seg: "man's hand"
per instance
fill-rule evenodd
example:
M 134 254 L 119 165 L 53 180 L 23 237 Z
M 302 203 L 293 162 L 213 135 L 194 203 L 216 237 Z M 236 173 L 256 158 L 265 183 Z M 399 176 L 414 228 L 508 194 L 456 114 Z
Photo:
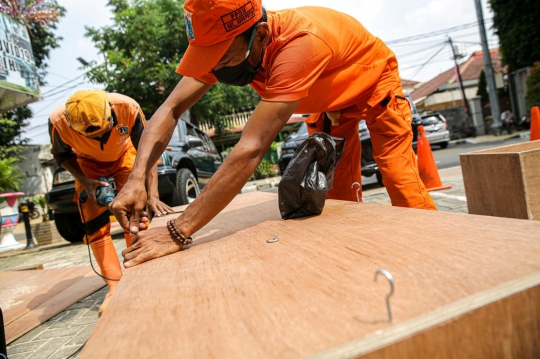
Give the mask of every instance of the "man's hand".
M 174 213 L 174 210 L 166 204 L 165 203 L 160 201 L 158 196 L 154 196 L 148 195 L 147 210 L 148 214 L 150 215 L 150 219 L 154 214 L 158 217 L 168 215 L 166 214 Z
M 124 229 L 135 235 L 141 230 L 146 229 L 145 219 L 148 220 L 147 217 L 148 214 L 144 212 L 147 200 L 147 195 L 144 180 L 129 179 L 117 196 L 109 205 L 109 209 L 113 212 L 119 223 Z
M 97 201 L 96 194 L 97 188 L 105 186 L 109 187 L 109 183 L 107 182 L 85 178 L 84 180 L 80 182 L 86 191 L 89 198 L 96 204 L 98 204 Z
M 122 254 L 124 258 L 124 267 L 129 268 L 149 260 L 157 258 L 177 252 L 181 249 L 183 245 L 173 240 L 170 235 L 167 227 L 157 227 L 146 230 L 148 231 L 139 232 L 131 243 L 131 246 L 122 251 Z

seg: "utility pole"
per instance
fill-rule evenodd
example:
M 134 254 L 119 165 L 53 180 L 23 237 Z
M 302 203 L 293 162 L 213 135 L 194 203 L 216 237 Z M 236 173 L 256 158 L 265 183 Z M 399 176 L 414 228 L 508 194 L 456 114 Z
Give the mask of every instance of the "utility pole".
M 451 37 L 450 38 L 449 36 L 448 41 L 452 50 L 453 57 L 455 64 L 455 70 L 458 81 L 459 88 L 461 92 L 464 109 L 469 123 L 472 125 L 471 119 L 471 115 L 468 102 L 466 96 L 460 71 L 459 66 L 457 62 L 458 56 L 456 55 L 454 46 Z
M 480 0 L 475 0 L 477 15 L 482 46 L 486 77 L 488 85 L 491 111 L 493 121 L 492 128 L 495 133 L 499 133 L 500 123 L 500 109 L 492 62 L 488 45 L 485 27 L 483 12 L 481 2 Z

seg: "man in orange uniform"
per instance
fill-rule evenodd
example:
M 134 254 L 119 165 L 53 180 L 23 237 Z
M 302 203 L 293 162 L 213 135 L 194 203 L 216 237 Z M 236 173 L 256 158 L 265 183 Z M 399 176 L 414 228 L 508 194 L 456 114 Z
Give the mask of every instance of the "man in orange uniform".
M 355 19 L 347 15 L 327 8 L 305 7 L 272 12 L 263 10 L 261 0 L 186 0 L 184 10 L 189 46 L 177 69 L 177 73 L 184 76 L 170 96 L 155 114 L 142 139 L 132 176 L 111 207 L 122 225 L 137 234 L 137 218 L 144 205 L 144 179 L 170 138 L 177 116 L 191 106 L 217 81 L 232 85 L 250 85 L 263 97 L 245 127 L 241 140 L 195 201 L 172 224 L 170 237 L 167 228 L 156 228 L 137 235 L 137 240 L 124 253 L 126 267 L 179 250 L 183 245 L 171 238 L 189 237 L 219 213 L 237 194 L 264 156 L 272 142 L 293 113 L 313 113 L 308 120 L 310 132 L 325 131 L 334 136 L 347 137 L 345 153 L 336 169 L 334 187 L 329 193 L 330 198 L 356 201 L 356 190 L 351 188 L 352 183 L 360 181 L 360 144 L 358 130 L 359 120 L 366 119 L 373 143 L 374 158 L 378 164 L 393 204 L 399 206 L 428 209 L 436 208 L 418 174 L 416 158 L 412 148 L 411 111 L 401 88 L 396 57 L 382 41 L 371 34 Z
M 101 182 L 97 178 L 113 176 L 118 189 L 121 189 L 127 180 L 133 166 L 140 138 L 146 125 L 144 116 L 137 102 L 126 96 L 97 90 L 91 91 L 77 91 L 66 103 L 53 111 L 49 119 L 49 129 L 52 145 L 52 152 L 57 162 L 75 177 L 76 196 L 75 201 L 79 202 L 81 192 L 85 189 L 90 200 L 79 204 L 82 220 L 85 224 L 87 235 L 84 240 L 91 247 L 102 273 L 109 288 L 107 296 L 99 312 L 103 312 L 122 275 L 121 267 L 110 234 L 110 224 L 108 207 L 97 204 L 96 189 L 101 186 L 108 186 L 108 182 Z M 158 215 L 174 211 L 159 200 L 156 165 L 148 177 L 147 185 L 148 199 L 148 210 Z M 126 230 L 124 235 L 128 248 L 132 238 Z M 142 224 L 141 229 L 147 228 Z M 144 218 L 148 213 L 143 213 Z

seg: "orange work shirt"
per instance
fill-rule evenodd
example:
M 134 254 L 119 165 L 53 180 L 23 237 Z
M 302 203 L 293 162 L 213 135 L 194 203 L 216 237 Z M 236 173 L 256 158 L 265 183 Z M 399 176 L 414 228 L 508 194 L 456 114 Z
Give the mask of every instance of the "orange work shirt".
M 381 40 L 370 33 L 353 17 L 331 9 L 319 7 L 302 7 L 277 11 L 267 11 L 268 23 L 271 29 L 271 41 L 264 53 L 263 68 L 250 85 L 257 91 L 264 101 L 289 102 L 300 100 L 296 113 L 315 113 L 339 110 L 364 101 L 372 106 L 380 102 L 399 81 L 397 73 L 397 61 L 394 54 Z M 218 80 L 210 73 L 197 79 L 205 83 L 214 84 Z
M 92 139 L 81 134 L 70 127 L 65 116 L 65 104 L 58 106 L 51 114 L 49 120 L 49 128 L 52 144 L 52 148 L 51 152 L 58 162 L 68 157 L 79 157 L 91 159 L 100 162 L 112 162 L 118 160 L 129 148 L 133 146 L 132 137 L 136 122 L 140 128 L 136 131 L 141 133 L 146 124 L 144 116 L 137 102 L 131 98 L 122 94 L 112 93 L 108 93 L 109 102 L 112 107 L 114 126 L 111 130 L 106 140 Z M 137 138 L 140 138 L 140 133 L 137 133 Z M 68 156 L 68 151 L 71 151 Z

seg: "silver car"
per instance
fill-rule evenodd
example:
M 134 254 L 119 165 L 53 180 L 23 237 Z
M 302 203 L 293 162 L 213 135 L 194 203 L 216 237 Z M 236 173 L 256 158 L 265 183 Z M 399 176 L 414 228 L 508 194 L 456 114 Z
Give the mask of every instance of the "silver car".
M 429 141 L 430 145 L 439 145 L 442 149 L 447 148 L 450 139 L 450 133 L 449 133 L 447 120 L 440 114 L 437 113 L 433 114 L 427 115 L 423 115 L 421 120 Z

